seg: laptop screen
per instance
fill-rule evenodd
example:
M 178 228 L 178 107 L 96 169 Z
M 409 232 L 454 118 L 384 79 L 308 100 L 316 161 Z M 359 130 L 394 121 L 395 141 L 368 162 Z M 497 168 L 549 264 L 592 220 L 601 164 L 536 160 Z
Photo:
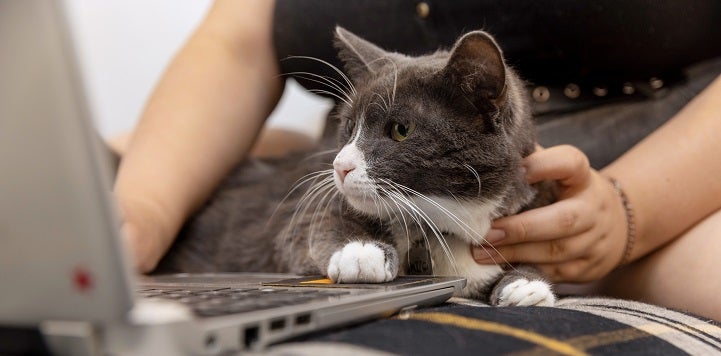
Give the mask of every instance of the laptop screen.
M 104 320 L 124 318 L 132 305 L 130 270 L 124 260 L 119 231 L 119 223 L 113 212 L 109 176 L 90 124 L 76 69 L 61 2 L 45 0 L 41 1 L 10 1 L 2 3 L 0 15 L 0 129 L 0 279 L 4 295 L 0 299 L 0 324 L 31 324 L 54 318 L 66 320 Z

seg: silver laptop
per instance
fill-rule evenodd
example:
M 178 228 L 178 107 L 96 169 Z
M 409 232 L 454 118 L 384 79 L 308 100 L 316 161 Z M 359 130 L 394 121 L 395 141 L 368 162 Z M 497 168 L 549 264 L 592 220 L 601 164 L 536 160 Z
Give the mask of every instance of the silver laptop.
M 373 285 L 335 285 L 320 277 L 268 274 L 246 274 L 176 275 L 138 278 L 131 269 L 121 242 L 119 224 L 112 201 L 109 169 L 106 156 L 89 121 L 62 8 L 56 0 L 2 1 L 0 5 L 0 287 L 0 327 L 38 328 L 52 351 L 59 354 L 215 354 L 236 350 L 257 349 L 301 334 L 390 314 L 406 308 L 443 302 L 466 284 L 462 278 L 402 277 L 392 283 Z

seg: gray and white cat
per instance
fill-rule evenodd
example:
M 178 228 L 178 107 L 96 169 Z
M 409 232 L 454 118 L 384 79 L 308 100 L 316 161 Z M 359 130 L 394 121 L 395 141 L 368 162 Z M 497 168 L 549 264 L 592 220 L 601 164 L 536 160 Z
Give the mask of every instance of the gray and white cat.
M 340 148 L 331 164 L 324 151 L 305 159 L 295 156 L 273 161 L 244 163 L 228 178 L 205 207 L 188 222 L 174 246 L 161 263 L 159 271 L 257 271 L 323 274 L 338 283 L 376 283 L 389 281 L 413 269 L 440 275 L 459 275 L 469 279 L 462 295 L 501 305 L 554 305 L 555 298 L 550 285 L 530 266 L 479 265 L 471 258 L 470 244 L 481 245 L 492 220 L 541 203 L 536 188 L 527 185 L 520 168 L 522 158 L 534 151 L 535 133 L 517 75 L 505 65 L 501 50 L 491 36 L 478 30 L 462 36 L 451 50 L 418 57 L 389 53 L 343 29 L 336 28 L 336 45 L 348 75 L 343 82 L 313 77 L 342 92 L 331 119 L 339 120 L 338 139 Z M 287 196 L 286 193 L 296 180 L 300 182 Z M 419 268 L 425 262 L 433 268 Z

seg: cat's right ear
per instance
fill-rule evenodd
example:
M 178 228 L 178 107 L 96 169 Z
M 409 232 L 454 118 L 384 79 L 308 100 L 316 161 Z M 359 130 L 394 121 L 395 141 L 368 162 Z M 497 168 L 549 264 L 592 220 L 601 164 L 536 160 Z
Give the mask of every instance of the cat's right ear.
M 344 64 L 345 69 L 352 81 L 357 82 L 374 74 L 385 64 L 385 60 L 390 54 L 377 46 L 363 39 L 341 27 L 337 26 L 335 32 L 335 39 L 334 44 L 338 51 L 338 56 Z

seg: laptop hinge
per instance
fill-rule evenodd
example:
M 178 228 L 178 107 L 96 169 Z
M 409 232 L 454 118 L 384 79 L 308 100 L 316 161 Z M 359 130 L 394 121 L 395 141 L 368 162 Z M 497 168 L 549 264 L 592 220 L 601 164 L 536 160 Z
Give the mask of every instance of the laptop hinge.
M 100 349 L 99 332 L 93 324 L 85 321 L 46 321 L 41 323 L 40 327 L 40 331 L 49 349 L 53 355 L 73 355 L 92 356 L 101 354 Z

